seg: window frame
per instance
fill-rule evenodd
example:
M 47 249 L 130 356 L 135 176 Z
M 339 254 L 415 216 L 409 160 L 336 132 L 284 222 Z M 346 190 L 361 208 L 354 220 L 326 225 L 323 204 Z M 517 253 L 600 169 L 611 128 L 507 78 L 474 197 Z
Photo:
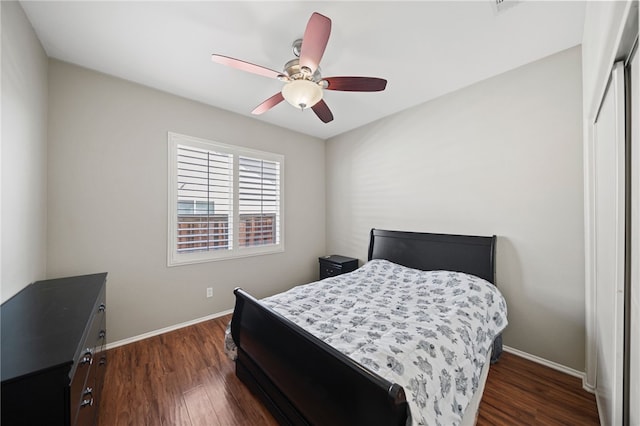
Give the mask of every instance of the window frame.
M 172 132 L 168 132 L 168 202 L 167 267 L 247 257 L 284 252 L 284 223 L 284 155 L 232 145 Z M 233 199 L 231 216 L 229 220 L 232 224 L 232 240 L 230 249 L 211 250 L 181 253 L 177 252 L 178 224 L 178 149 L 180 145 L 198 149 L 228 154 L 233 156 L 231 199 Z M 241 247 L 239 240 L 240 217 L 239 206 L 239 156 L 279 163 L 279 195 L 278 212 L 276 216 L 276 233 L 279 237 L 277 242 L 273 244 L 247 247 Z

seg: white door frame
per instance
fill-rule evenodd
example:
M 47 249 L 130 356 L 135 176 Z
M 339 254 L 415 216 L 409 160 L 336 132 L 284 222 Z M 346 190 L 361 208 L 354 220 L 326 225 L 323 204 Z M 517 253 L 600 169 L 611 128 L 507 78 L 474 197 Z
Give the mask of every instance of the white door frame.
M 625 227 L 626 223 L 625 190 L 625 117 L 625 94 L 624 63 L 618 62 L 614 66 L 607 88 L 604 93 L 600 109 L 592 125 L 590 143 L 587 148 L 588 165 L 589 169 L 590 231 L 587 242 L 591 257 L 589 261 L 593 291 L 595 354 L 595 391 L 602 425 L 621 425 L 623 412 L 624 332 L 625 268 Z

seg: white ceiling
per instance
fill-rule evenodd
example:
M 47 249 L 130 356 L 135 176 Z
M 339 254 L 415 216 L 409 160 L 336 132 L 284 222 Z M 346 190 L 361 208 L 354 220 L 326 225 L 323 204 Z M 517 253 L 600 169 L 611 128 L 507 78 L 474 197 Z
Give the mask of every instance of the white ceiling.
M 497 14 L 493 0 L 471 1 L 375 1 L 289 2 L 153 1 L 131 2 L 122 1 L 94 2 L 22 1 L 22 5 L 49 56 L 290 129 L 325 139 L 581 43 L 585 5 L 583 1 L 522 1 Z M 279 70 L 293 57 L 291 43 L 302 36 L 308 19 L 314 10 L 332 19 L 332 33 L 321 63 L 322 76 L 366 76 L 386 78 L 389 84 L 383 93 L 358 93 L 326 91 L 324 98 L 334 114 L 335 120 L 324 125 L 310 109 L 302 112 L 284 102 L 258 117 L 250 115 L 254 107 L 280 90 L 282 82 L 230 68 L 210 61 L 213 52 Z

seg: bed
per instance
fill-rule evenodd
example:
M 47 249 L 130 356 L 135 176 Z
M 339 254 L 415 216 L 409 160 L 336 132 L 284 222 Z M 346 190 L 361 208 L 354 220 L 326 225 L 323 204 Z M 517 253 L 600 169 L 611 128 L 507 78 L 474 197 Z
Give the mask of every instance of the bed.
M 500 333 L 506 325 L 506 304 L 494 285 L 495 269 L 495 237 L 468 236 L 392 231 L 373 229 L 370 234 L 368 262 L 354 272 L 297 287 L 287 292 L 258 301 L 242 289 L 235 289 L 236 302 L 226 346 L 234 355 L 237 375 L 263 402 L 280 424 L 303 425 L 367 425 L 474 424 L 490 360 L 496 362 L 502 350 Z M 455 309 L 467 317 L 450 317 Z M 488 328 L 476 327 L 473 316 Z

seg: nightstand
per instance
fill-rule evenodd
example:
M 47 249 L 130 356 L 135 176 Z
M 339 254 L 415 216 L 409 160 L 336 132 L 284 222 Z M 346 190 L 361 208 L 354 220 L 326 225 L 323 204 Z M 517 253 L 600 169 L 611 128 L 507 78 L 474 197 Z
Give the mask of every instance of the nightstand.
M 345 273 L 353 271 L 358 268 L 358 259 L 337 255 L 319 257 L 320 279 L 336 276 Z

